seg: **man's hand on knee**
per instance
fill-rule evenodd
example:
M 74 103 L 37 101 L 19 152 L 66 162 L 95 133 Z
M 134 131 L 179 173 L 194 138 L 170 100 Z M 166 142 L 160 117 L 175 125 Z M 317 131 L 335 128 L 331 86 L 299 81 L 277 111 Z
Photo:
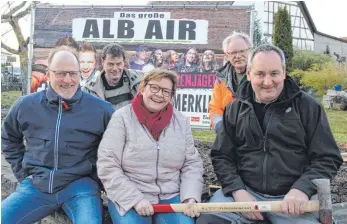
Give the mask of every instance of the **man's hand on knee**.
M 308 196 L 303 192 L 297 189 L 292 188 L 288 193 L 287 193 L 281 205 L 282 212 L 285 214 L 294 215 L 299 215 L 304 213 L 304 209 L 306 205 L 309 200 Z
M 245 190 L 243 189 L 238 190 L 233 192 L 233 197 L 236 203 L 237 202 L 246 202 L 257 201 L 255 197 L 254 197 L 249 193 Z M 264 219 L 260 212 L 244 212 L 240 214 L 250 220 L 264 220 Z

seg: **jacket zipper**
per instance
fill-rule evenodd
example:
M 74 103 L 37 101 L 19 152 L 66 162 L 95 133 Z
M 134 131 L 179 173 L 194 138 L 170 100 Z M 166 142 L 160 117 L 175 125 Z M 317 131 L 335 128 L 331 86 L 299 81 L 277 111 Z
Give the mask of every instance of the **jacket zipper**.
M 271 114 L 264 134 L 263 137 L 262 142 L 263 140 L 263 149 L 265 154 L 263 164 L 263 188 L 264 192 L 266 192 L 267 186 L 267 166 L 268 154 L 268 150 L 266 150 L 266 144 L 267 136 L 267 132 L 271 122 L 272 117 L 276 109 L 274 109 L 274 110 Z M 259 121 L 258 123 L 259 127 L 260 127 Z
M 59 99 L 59 104 L 58 115 L 56 124 L 55 135 L 54 152 L 54 168 L 50 172 L 49 188 L 48 191 L 49 193 L 53 193 L 54 171 L 55 172 L 58 168 L 58 147 L 59 137 L 60 125 L 62 113 L 62 101 L 63 100 Z
M 156 184 L 159 188 L 161 194 L 162 192 L 162 190 L 158 183 L 158 167 L 159 155 L 160 147 L 158 141 L 156 141 L 157 147 L 157 154 L 156 169 Z
M 155 140 L 151 134 L 150 134 L 145 126 L 145 125 L 142 124 L 142 126 L 146 133 L 149 138 L 156 143 L 157 147 L 157 152 L 156 169 L 156 178 L 155 182 L 159 189 L 160 193 L 162 193 L 162 190 L 158 183 L 158 179 L 159 173 L 158 169 L 160 168 L 158 168 L 159 164 L 158 166 L 159 160 L 159 155 L 160 149 L 159 142 Z M 166 128 L 163 130 L 164 131 Z

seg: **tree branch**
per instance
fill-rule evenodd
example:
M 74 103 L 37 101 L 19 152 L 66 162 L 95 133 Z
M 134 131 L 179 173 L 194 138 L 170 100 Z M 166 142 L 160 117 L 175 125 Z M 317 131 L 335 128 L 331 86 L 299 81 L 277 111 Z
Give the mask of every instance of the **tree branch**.
M 1 23 L 5 23 L 10 22 L 12 18 L 8 17 L 9 18 L 1 18 Z
M 29 5 L 25 10 L 20 12 L 16 15 L 14 17 L 15 19 L 19 19 L 29 14 L 31 10 L 31 5 Z
M 2 19 L 8 19 L 12 17 L 13 17 L 14 12 L 15 13 L 23 7 L 24 7 L 27 2 L 28 1 L 23 1 L 22 3 L 16 6 L 7 13 L 3 15 L 2 14 Z
M 7 45 L 5 44 L 1 41 L 1 47 L 5 49 L 7 51 L 13 54 L 14 54 L 18 55 L 19 53 L 20 52 L 11 48 Z

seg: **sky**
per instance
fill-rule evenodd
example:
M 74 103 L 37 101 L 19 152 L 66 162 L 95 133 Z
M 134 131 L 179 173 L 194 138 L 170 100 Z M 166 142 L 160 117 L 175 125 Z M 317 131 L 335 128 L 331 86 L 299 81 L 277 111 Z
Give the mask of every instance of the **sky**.
M 339 37 L 347 37 L 347 11 L 346 13 L 347 3 L 344 1 L 336 1 L 308 0 L 310 1 L 305 1 L 310 14 L 318 31 L 334 36 Z M 43 2 L 48 2 L 53 3 L 60 4 L 87 5 L 95 4 L 112 5 L 117 4 L 120 5 L 142 5 L 147 4 L 148 0 L 125 0 L 101 1 L 103 0 L 95 1 L 67 1 L 61 0 L 63 1 L 40 1 Z M 8 32 L 7 34 L 3 35 L 6 31 L 10 30 L 10 27 L 2 24 L 1 29 L 1 39 L 7 44 L 16 49 L 19 45 L 13 39 L 14 36 L 12 32 Z M 20 24 L 22 28 L 23 34 L 26 38 L 30 33 L 30 17 L 28 16 L 21 20 Z M 236 1 L 233 5 L 248 5 L 253 2 L 247 1 Z M 5 3 L 0 3 L 1 13 L 6 9 Z

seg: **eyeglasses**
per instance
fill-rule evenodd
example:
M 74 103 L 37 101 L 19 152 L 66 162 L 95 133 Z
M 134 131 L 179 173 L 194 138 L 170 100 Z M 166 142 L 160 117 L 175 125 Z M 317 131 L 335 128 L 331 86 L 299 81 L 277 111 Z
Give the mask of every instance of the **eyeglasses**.
M 227 56 L 236 56 L 238 54 L 244 55 L 245 54 L 251 49 L 249 48 L 246 49 L 237 51 L 227 52 L 226 53 Z
M 168 97 L 172 96 L 172 90 L 166 88 L 162 88 L 159 86 L 155 84 L 148 84 L 150 88 L 150 91 L 153 93 L 158 93 L 161 89 L 162 91 L 163 96 Z
M 61 79 L 65 78 L 65 77 L 68 73 L 71 78 L 72 79 L 79 77 L 80 73 L 80 71 L 58 71 L 50 70 L 49 68 L 49 71 L 53 72 L 57 78 Z

